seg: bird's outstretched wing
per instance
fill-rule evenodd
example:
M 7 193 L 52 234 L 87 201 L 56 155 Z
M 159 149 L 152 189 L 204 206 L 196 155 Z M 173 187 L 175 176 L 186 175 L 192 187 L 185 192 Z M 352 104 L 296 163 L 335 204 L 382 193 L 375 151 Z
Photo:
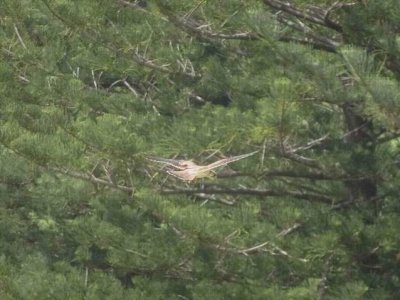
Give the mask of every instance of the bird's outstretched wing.
M 211 164 L 206 166 L 208 171 L 228 164 L 234 162 L 248 157 L 253 155 L 257 153 L 259 151 L 255 151 L 253 152 L 241 155 L 229 157 L 224 159 L 219 160 Z
M 203 166 L 199 166 L 195 165 L 194 167 L 188 167 L 187 169 L 183 170 L 176 171 L 172 170 L 166 171 L 170 174 L 181 179 L 182 180 L 191 181 L 196 178 L 200 178 L 213 176 L 214 172 L 212 170 L 217 168 L 253 155 L 259 151 L 255 151 L 250 153 L 231 157 L 217 161 L 209 165 Z
M 169 159 L 157 157 L 150 156 L 145 158 L 148 159 L 148 160 L 166 165 L 174 168 L 179 170 L 183 170 L 187 169 L 189 165 L 198 166 L 193 163 L 193 162 L 185 160 L 181 160 Z
M 191 181 L 197 178 L 207 177 L 212 175 L 212 170 L 214 169 L 245 158 L 253 155 L 259 151 L 255 151 L 250 153 L 231 157 L 219 160 L 211 164 L 204 166 L 199 166 L 193 162 L 189 160 L 180 160 L 168 159 L 156 157 L 147 157 L 147 159 L 155 162 L 163 164 L 167 166 L 172 167 L 167 169 L 167 173 L 176 177 L 182 180 Z

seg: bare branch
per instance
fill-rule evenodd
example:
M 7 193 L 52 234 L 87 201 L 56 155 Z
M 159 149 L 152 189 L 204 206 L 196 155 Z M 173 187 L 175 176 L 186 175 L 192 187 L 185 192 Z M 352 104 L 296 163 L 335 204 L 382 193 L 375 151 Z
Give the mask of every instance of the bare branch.
M 245 195 L 261 197 L 291 197 L 301 199 L 329 204 L 335 203 L 334 199 L 324 195 L 320 194 L 301 191 L 295 191 L 272 189 L 262 189 L 240 188 L 207 188 L 203 189 L 181 188 L 174 187 L 173 189 L 167 189 L 161 190 L 161 194 L 184 194 L 188 195 L 205 194 L 220 194 L 241 195 Z
M 358 202 L 353 199 L 347 199 L 334 203 L 333 204 L 331 208 L 331 210 L 340 210 L 351 206 L 357 203 Z M 376 202 L 386 198 L 387 194 L 382 194 L 384 195 L 378 195 L 374 197 L 369 198 L 366 202 L 365 200 L 364 203 L 367 202 Z
M 286 18 L 282 16 L 278 16 L 278 20 L 282 23 L 283 23 L 289 26 L 297 31 L 304 33 L 307 37 L 306 40 L 309 40 L 314 43 L 321 45 L 325 48 L 329 49 L 329 52 L 333 52 L 333 53 L 337 52 L 337 49 L 339 45 L 338 42 L 324 36 L 318 34 L 312 30 L 303 23 L 298 20 L 295 22 Z
M 269 244 L 269 241 L 262 243 L 258 245 L 245 249 L 238 250 L 238 252 L 246 256 L 247 256 L 252 253 L 257 252 L 258 252 L 267 245 Z M 287 253 L 285 252 L 286 255 L 284 256 L 287 256 Z
M 328 52 L 335 53 L 337 52 L 337 48 L 330 45 L 328 45 L 311 40 L 308 38 L 301 38 L 303 39 L 291 37 L 287 37 L 283 36 L 285 37 L 278 37 L 279 41 L 286 42 L 291 42 L 304 45 L 309 46 L 317 50 L 320 50 Z
M 349 3 L 345 3 L 341 1 L 336 1 L 326 10 L 324 12 L 324 18 L 323 16 L 326 25 L 330 28 L 331 28 L 341 33 L 343 32 L 343 30 L 342 26 L 338 23 L 330 19 L 330 15 L 333 10 L 345 7 L 349 7 L 353 6 L 357 4 L 356 2 Z
M 20 34 L 16 25 L 14 23 L 14 30 L 16 33 L 18 39 L 21 44 L 26 51 L 27 48 Z
M 283 157 L 287 158 L 291 160 L 307 166 L 312 168 L 316 168 L 321 169 L 321 167 L 319 163 L 316 160 L 299 155 L 295 153 L 283 151 L 282 152 Z
M 67 169 L 58 167 L 48 167 L 47 170 L 58 173 L 75 178 L 81 179 L 92 183 L 110 187 L 111 188 L 119 190 L 133 194 L 136 190 L 132 187 L 131 187 L 115 184 L 112 182 L 96 177 L 92 174 L 87 174 L 80 172 Z
M 208 40 L 219 39 L 225 39 L 248 40 L 257 40 L 261 37 L 258 34 L 251 32 L 222 33 L 218 32 L 214 32 L 208 29 L 209 25 L 203 24 L 198 24 L 192 19 L 185 18 L 185 17 L 181 18 L 171 15 L 167 16 L 173 24 L 187 32 L 193 34 L 197 35 L 203 38 Z
M 280 146 L 282 155 L 284 157 L 307 166 L 313 168 L 315 168 L 322 169 L 320 165 L 316 160 L 297 154 L 298 151 L 308 149 L 320 143 L 324 140 L 325 140 L 328 135 L 326 135 L 322 137 L 312 141 L 308 143 L 304 146 L 299 146 L 296 148 L 290 147 L 292 146 L 287 146 L 287 141 L 281 141 L 281 145 Z
M 299 151 L 307 150 L 315 146 L 320 144 L 325 140 L 326 140 L 329 135 L 330 134 L 327 134 L 321 137 L 306 143 L 306 145 L 296 147 L 291 149 L 290 152 L 295 153 Z
M 333 8 L 332 8 L 329 9 L 322 14 L 323 15 L 314 13 L 310 10 L 307 13 L 297 8 L 290 3 L 277 0 L 264 0 L 265 4 L 273 8 L 284 12 L 292 16 L 306 20 L 315 24 L 321 25 L 330 29 L 332 29 L 338 32 L 342 32 L 342 28 L 340 24 L 330 19 L 329 15 Z M 336 6 L 335 9 L 340 6 Z
M 227 171 L 223 171 L 215 175 L 218 178 L 247 177 L 255 178 L 259 179 L 265 177 L 265 178 L 278 177 L 282 177 L 299 178 L 313 180 L 330 180 L 335 181 L 350 180 L 355 178 L 353 177 L 349 177 L 344 174 L 335 174 L 329 175 L 323 172 L 316 170 L 312 172 L 308 171 L 300 171 L 293 169 L 283 170 L 285 169 L 266 169 L 260 173 L 248 172 L 240 172 L 231 170 Z
M 138 97 L 139 95 L 137 91 L 126 81 L 128 80 L 124 80 L 122 81 L 125 86 L 136 96 L 134 97 Z
M 166 8 L 162 6 L 164 5 L 159 6 L 164 15 L 168 18 L 171 23 L 178 27 L 182 29 L 189 34 L 193 34 L 199 37 L 212 43 L 222 39 L 249 40 L 257 40 L 261 37 L 259 35 L 253 32 L 248 31 L 244 32 L 226 33 L 216 32 L 209 30 L 210 24 L 202 24 L 198 22 L 191 17 L 193 13 L 203 1 L 200 1 L 196 7 L 182 17 L 175 16 Z
M 226 205 L 231 206 L 235 205 L 235 201 L 231 201 L 224 199 L 216 197 L 217 196 L 212 194 L 196 193 L 198 194 L 194 194 L 194 196 L 205 201 L 199 206 L 202 206 L 209 201 L 212 201 L 221 203 Z
M 318 171 L 312 172 L 306 172 L 294 170 L 281 170 L 277 169 L 279 170 L 267 170 L 261 173 L 260 177 L 285 177 L 300 178 L 314 180 L 342 180 L 346 178 L 344 176 L 340 176 L 328 175 Z
M 301 224 L 299 223 L 294 223 L 292 226 L 283 230 L 275 236 L 280 237 L 284 237 L 294 231 L 300 227 L 301 227 Z
M 242 249 L 235 246 L 225 247 L 227 246 L 218 245 L 215 247 L 219 250 L 231 252 L 244 255 L 244 256 L 248 256 L 254 254 L 256 254 L 262 252 L 266 252 L 274 256 L 283 256 L 289 258 L 293 258 L 298 260 L 302 262 L 307 262 L 308 260 L 307 259 L 292 257 L 288 252 L 277 246 L 273 243 L 269 241 L 267 241 L 257 245 L 249 247 L 250 248 L 242 248 Z

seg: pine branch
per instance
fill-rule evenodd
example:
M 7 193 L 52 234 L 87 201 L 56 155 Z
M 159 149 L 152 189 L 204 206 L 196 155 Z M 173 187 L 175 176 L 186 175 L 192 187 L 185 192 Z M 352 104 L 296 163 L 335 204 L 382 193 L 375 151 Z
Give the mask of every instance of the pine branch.
M 322 13 L 317 13 L 310 10 L 307 12 L 301 10 L 290 3 L 277 0 L 264 0 L 265 4 L 277 10 L 283 11 L 289 15 L 302 19 L 306 20 L 315 24 L 321 25 L 327 28 L 332 29 L 336 31 L 341 33 L 343 31 L 342 26 L 338 23 L 329 18 L 330 14 L 333 9 L 342 7 L 345 5 L 342 5 L 337 2 L 327 10 Z
M 226 178 L 245 177 L 249 177 L 257 179 L 265 178 L 280 177 L 299 178 L 304 179 L 315 180 L 338 181 L 354 178 L 354 177 L 349 178 L 348 176 L 344 175 L 329 175 L 320 171 L 308 172 L 310 171 L 300 171 L 293 169 L 287 169 L 289 170 L 281 169 L 267 169 L 259 173 L 249 172 L 236 172 L 238 171 L 221 172 L 216 174 L 216 178 Z
M 48 0 L 41 0 L 41 2 L 45 5 L 52 15 L 62 22 L 65 25 L 71 28 L 76 28 L 76 24 L 75 24 L 67 19 L 66 19 L 52 8 L 48 2 Z
M 217 245 L 215 246 L 217 250 L 224 251 L 239 254 L 246 256 L 257 254 L 261 252 L 266 252 L 274 256 L 281 256 L 289 258 L 293 258 L 298 260 L 302 262 L 306 262 L 309 260 L 301 258 L 296 258 L 289 254 L 288 252 L 277 246 L 273 243 L 269 241 L 267 241 L 247 248 L 240 248 L 233 245 L 226 247 L 228 246 Z
M 8 149 L 14 153 L 18 156 L 36 165 L 41 169 L 69 176 L 74 178 L 78 178 L 86 181 L 101 185 L 110 187 L 121 191 L 128 192 L 133 195 L 135 191 L 135 188 L 116 184 L 110 180 L 106 180 L 96 177 L 90 173 L 84 174 L 86 173 L 71 170 L 64 168 L 51 166 L 47 166 L 34 160 L 34 159 L 19 151 L 10 147 L 2 142 L 3 146 Z
M 337 53 L 337 47 L 332 47 L 329 43 L 329 45 L 315 41 L 312 40 L 308 38 L 304 38 L 286 37 L 278 37 L 279 41 L 286 42 L 291 42 L 304 45 L 309 46 L 317 50 L 320 50 L 332 53 Z
M 328 133 L 326 135 L 311 141 L 306 144 L 307 145 L 293 147 L 286 144 L 288 144 L 285 138 L 285 141 L 281 135 L 280 140 L 280 149 L 282 156 L 289 159 L 307 166 L 312 168 L 323 169 L 320 164 L 317 160 L 313 159 L 297 154 L 297 152 L 310 149 L 315 146 L 321 144 L 328 137 Z
M 315 146 L 320 144 L 324 141 L 326 140 L 329 135 L 330 134 L 325 134 L 325 135 L 319 138 L 318 138 L 306 143 L 305 145 L 294 147 L 296 148 L 291 148 L 291 152 L 295 153 L 299 151 L 307 150 Z
M 302 226 L 300 223 L 294 223 L 293 225 L 288 228 L 287 228 L 283 230 L 275 236 L 280 237 L 284 237 L 289 234 L 296 230 Z
M 348 207 L 350 207 L 358 203 L 353 199 L 346 199 L 333 204 L 335 205 L 333 205 L 331 208 L 333 210 L 339 210 L 344 209 Z M 382 195 L 378 195 L 374 197 L 372 197 L 363 202 L 365 203 L 371 203 L 380 201 L 385 198 L 386 198 L 389 193 L 386 193 Z
M 324 48 L 328 49 L 328 52 L 331 52 L 336 53 L 339 45 L 338 42 L 334 41 L 334 40 L 327 37 L 321 35 L 317 33 L 312 30 L 302 22 L 299 20 L 293 21 L 281 16 L 278 16 L 278 20 L 281 22 L 297 31 L 298 31 L 306 35 L 306 40 L 310 40 L 310 43 L 314 43 L 317 45 L 322 45 L 324 46 L 319 48 Z
M 336 33 L 343 34 L 343 28 L 341 24 L 331 18 L 331 15 L 334 10 L 356 5 L 358 3 L 346 3 L 339 1 L 334 2 L 327 10 L 320 7 L 310 6 L 306 9 L 301 9 L 288 2 L 276 0 L 264 0 L 264 3 L 270 7 L 284 14 L 278 13 L 278 21 L 279 21 L 293 28 L 293 29 L 306 35 L 306 38 L 284 37 L 278 38 L 282 41 L 287 42 L 294 42 L 310 46 L 316 49 L 333 53 L 337 53 L 339 43 L 333 39 L 322 35 L 312 30 L 304 23 L 301 20 L 305 21 L 312 25 L 317 25 L 335 31 Z
M 62 174 L 67 176 L 84 180 L 95 184 L 99 184 L 105 186 L 111 187 L 111 188 L 119 190 L 133 194 L 135 193 L 135 188 L 116 184 L 109 180 L 102 179 L 95 176 L 93 174 L 76 171 L 64 168 L 56 167 L 52 167 L 50 166 L 46 168 L 46 169 L 53 172 Z
M 251 32 L 222 33 L 209 30 L 209 25 L 205 24 L 196 24 L 194 20 L 190 20 L 184 17 L 180 18 L 175 16 L 169 15 L 169 18 L 173 24 L 187 32 L 191 34 L 197 35 L 206 40 L 220 39 L 247 40 L 257 40 L 261 37 L 258 34 Z
M 282 170 L 276 169 L 278 170 L 267 170 L 261 173 L 259 177 L 285 177 L 300 178 L 312 180 L 342 180 L 345 178 L 342 176 L 332 176 L 318 171 L 314 172 L 308 172 L 293 170 Z
M 169 195 L 174 194 L 196 195 L 197 194 L 219 194 L 240 195 L 244 195 L 262 197 L 291 197 L 315 202 L 319 202 L 329 204 L 335 203 L 334 199 L 321 194 L 305 192 L 301 191 L 293 191 L 273 189 L 262 189 L 240 188 L 222 188 L 208 187 L 203 189 L 187 188 L 181 188 L 175 187 L 172 189 L 165 189 L 161 190 L 161 194 Z
M 319 163 L 315 160 L 289 151 L 284 151 L 286 150 L 282 151 L 282 156 L 286 158 L 296 162 L 307 166 L 313 168 L 322 169 L 322 168 Z

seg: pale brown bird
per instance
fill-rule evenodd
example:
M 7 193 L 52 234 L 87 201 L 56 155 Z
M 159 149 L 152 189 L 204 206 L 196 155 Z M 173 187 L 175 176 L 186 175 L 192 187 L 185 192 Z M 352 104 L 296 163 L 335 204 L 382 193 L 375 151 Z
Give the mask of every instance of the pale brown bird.
M 191 181 L 197 178 L 209 177 L 213 175 L 213 171 L 214 169 L 245 158 L 253 155 L 259 151 L 255 151 L 250 153 L 236 156 L 234 156 L 219 160 L 215 162 L 205 166 L 200 166 L 196 164 L 190 160 L 182 160 L 168 159 L 156 157 L 148 157 L 149 160 L 169 166 L 170 168 L 167 169 L 167 173 L 180 179 L 186 181 Z

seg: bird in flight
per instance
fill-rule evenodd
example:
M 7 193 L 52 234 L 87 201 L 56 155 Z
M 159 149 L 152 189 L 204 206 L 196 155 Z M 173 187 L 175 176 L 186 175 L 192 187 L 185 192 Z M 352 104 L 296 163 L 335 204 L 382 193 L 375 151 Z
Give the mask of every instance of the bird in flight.
M 241 155 L 229 157 L 224 159 L 222 159 L 208 165 L 202 166 L 197 165 L 193 161 L 189 160 L 184 160 L 168 159 L 156 157 L 147 157 L 148 160 L 163 164 L 168 166 L 167 173 L 180 179 L 186 181 L 192 181 L 197 178 L 209 177 L 213 175 L 213 170 L 217 168 L 228 164 L 248 157 L 253 155 L 259 151 L 255 151 L 253 152 Z

